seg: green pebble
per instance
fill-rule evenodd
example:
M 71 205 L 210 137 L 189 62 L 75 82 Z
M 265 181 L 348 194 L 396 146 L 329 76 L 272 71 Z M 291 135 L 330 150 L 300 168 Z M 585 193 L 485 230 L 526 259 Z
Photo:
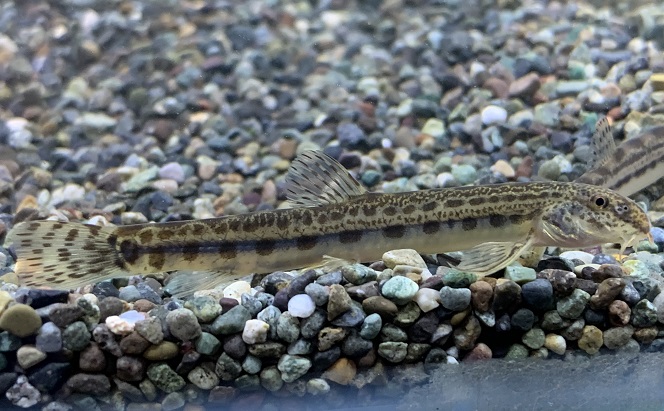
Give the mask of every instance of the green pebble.
M 379 183 L 382 179 L 382 175 L 383 174 L 378 171 L 374 170 L 369 169 L 371 170 L 367 170 L 362 174 L 361 178 L 361 182 L 367 187 L 372 187 Z
M 451 173 L 455 180 L 461 185 L 465 185 L 472 184 L 477 178 L 477 170 L 473 166 L 465 164 L 459 165 L 452 165 Z
M 407 327 L 415 323 L 422 313 L 419 307 L 415 302 L 411 301 L 399 309 L 398 313 L 393 320 L 394 324 L 400 327 Z
M 221 314 L 222 310 L 221 306 L 218 301 L 210 296 L 203 296 L 199 297 L 196 297 L 186 302 L 184 307 L 192 311 L 199 321 L 203 323 L 207 323 L 211 322 Z
M 91 336 L 86 324 L 82 321 L 76 321 L 66 327 L 62 334 L 63 347 L 72 351 L 81 351 L 89 345 Z
M 631 316 L 631 320 L 632 324 L 636 327 L 647 327 L 652 326 L 656 324 L 658 319 L 657 309 L 653 303 L 646 299 L 643 299 L 636 304 L 632 309 Z
M 395 276 L 388 280 L 384 283 L 381 291 L 383 296 L 388 299 L 399 305 L 405 304 L 412 300 L 419 289 L 419 286 L 412 280 L 403 276 Z
M 41 318 L 31 306 L 24 304 L 15 304 L 5 309 L 0 316 L 0 328 L 13 334 L 21 338 L 36 334 L 42 324 Z
M 477 275 L 473 273 L 465 272 L 453 269 L 443 275 L 443 284 L 452 288 L 467 288 L 473 283 L 477 281 Z
M 261 385 L 260 383 L 260 379 L 258 375 L 242 375 L 235 380 L 235 386 L 239 389 L 243 391 L 254 391 L 259 389 Z
M 520 359 L 527 358 L 529 354 L 528 347 L 527 349 L 524 345 L 518 344 L 513 344 L 509 349 L 507 353 L 504 358 L 507 359 Z
M 425 123 L 421 131 L 422 133 L 430 135 L 436 138 L 439 138 L 443 136 L 445 132 L 445 125 L 443 121 L 439 119 L 435 118 L 429 118 Z
M 408 344 L 404 342 L 384 342 L 379 344 L 378 349 L 378 355 L 384 358 L 388 361 L 392 363 L 400 363 L 406 358 L 407 354 Z
M 650 277 L 650 271 L 646 263 L 642 261 L 636 260 L 628 260 L 623 263 L 623 266 L 631 270 L 630 277 L 641 279 L 645 279 Z
M 260 382 L 262 387 L 271 392 L 274 392 L 280 390 L 284 384 L 284 381 L 282 380 L 280 371 L 278 370 L 276 366 L 271 366 L 264 369 L 260 372 Z
M 21 339 L 18 337 L 6 331 L 2 331 L 4 332 L 0 332 L 0 352 L 9 352 L 18 350 L 21 345 Z
M 532 268 L 515 265 L 510 265 L 505 268 L 505 278 L 509 279 L 517 283 L 517 284 L 522 285 L 528 282 L 536 280 L 536 271 Z
M 147 376 L 154 384 L 158 388 L 167 393 L 169 393 L 181 390 L 186 384 L 183 378 L 180 376 L 165 363 L 157 363 L 149 366 L 147 370 Z
M 543 330 L 539 328 L 532 328 L 523 335 L 522 340 L 523 344 L 529 348 L 535 350 L 540 348 L 544 345 L 545 341 L 545 334 Z
M 452 158 L 447 156 L 446 156 L 439 158 L 436 162 L 433 167 L 434 173 L 435 171 L 438 175 L 439 174 L 443 172 L 450 172 L 452 167 Z
M 205 355 L 214 355 L 218 351 L 221 346 L 221 342 L 215 336 L 211 334 L 206 332 L 202 332 L 200 337 L 196 340 L 195 344 L 195 348 L 198 353 Z
M 538 176 L 544 179 L 552 181 L 557 181 L 561 174 L 560 166 L 558 162 L 552 159 L 551 160 L 547 160 L 542 163 L 538 171 Z
M 360 334 L 361 337 L 367 340 L 372 340 L 379 334 L 382 327 L 382 319 L 379 314 L 373 313 L 365 318 L 361 327 Z
M 210 328 L 211 333 L 217 335 L 225 335 L 237 333 L 243 331 L 246 322 L 251 319 L 251 314 L 248 309 L 241 305 L 236 305 L 227 312 L 217 317 L 211 325 Z
M 179 392 L 171 392 L 164 397 L 161 403 L 162 411 L 172 411 L 180 408 L 184 406 L 186 401 L 184 395 Z
M 312 365 L 312 361 L 307 358 L 293 355 L 284 354 L 280 359 L 277 366 L 278 369 L 281 373 L 281 377 L 284 382 L 289 383 L 293 382 L 305 375 Z
M 352 284 L 357 285 L 365 284 L 365 283 L 376 280 L 378 274 L 377 274 L 375 270 L 360 264 L 353 264 L 348 266 L 344 266 L 341 270 L 344 279 Z
M 590 294 L 580 289 L 575 289 L 572 294 L 559 300 L 556 307 L 559 314 L 562 317 L 570 319 L 576 319 L 582 314 L 590 298 Z
M 539 104 L 535 106 L 534 113 L 534 121 L 547 127 L 554 127 L 558 126 L 560 116 L 561 112 L 561 108 L 558 101 L 547 103 Z M 553 82 L 549 85 L 556 86 Z
M 215 369 L 215 373 L 219 376 L 222 381 L 231 381 L 238 377 L 242 373 L 242 368 L 240 363 L 229 356 L 224 351 L 218 359 L 216 363 Z
M 247 355 L 242 364 L 243 370 L 249 374 L 257 374 L 261 371 L 262 365 L 262 361 L 258 357 L 251 355 Z

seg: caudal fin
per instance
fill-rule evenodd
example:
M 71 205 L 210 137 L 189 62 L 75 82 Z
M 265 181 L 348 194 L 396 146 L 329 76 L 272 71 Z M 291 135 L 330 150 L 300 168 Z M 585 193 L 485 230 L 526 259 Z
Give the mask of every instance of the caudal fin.
M 74 289 L 84 285 L 91 284 L 107 279 L 128 275 L 123 269 L 123 263 L 115 247 L 114 228 L 96 226 L 70 222 L 44 221 L 29 221 L 17 225 L 8 233 L 5 246 L 13 244 L 18 258 L 14 268 L 21 285 L 35 287 L 46 286 L 61 289 Z

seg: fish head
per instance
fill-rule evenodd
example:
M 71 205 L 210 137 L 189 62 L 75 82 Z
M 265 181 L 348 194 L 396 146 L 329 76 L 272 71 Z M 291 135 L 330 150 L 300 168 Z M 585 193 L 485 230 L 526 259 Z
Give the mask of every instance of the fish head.
M 536 243 L 543 245 L 566 247 L 587 247 L 607 243 L 621 243 L 623 250 L 645 238 L 650 238 L 651 224 L 644 210 L 634 201 L 608 189 L 584 184 L 574 184 L 570 195 L 564 196 L 563 201 L 545 208 L 536 226 Z

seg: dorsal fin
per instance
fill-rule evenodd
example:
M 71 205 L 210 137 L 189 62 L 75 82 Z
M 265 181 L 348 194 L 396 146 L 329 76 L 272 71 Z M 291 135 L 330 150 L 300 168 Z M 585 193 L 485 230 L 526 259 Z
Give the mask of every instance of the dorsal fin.
M 286 176 L 286 184 L 287 198 L 294 206 L 312 207 L 345 202 L 353 197 L 365 194 L 367 191 L 358 181 L 354 179 L 342 165 L 332 158 L 319 151 L 304 151 L 294 159 Z
M 607 117 L 601 117 L 596 124 L 596 128 L 591 140 L 591 156 L 589 160 L 589 168 L 592 169 L 601 164 L 615 152 L 616 147 L 612 132 L 612 128 Z

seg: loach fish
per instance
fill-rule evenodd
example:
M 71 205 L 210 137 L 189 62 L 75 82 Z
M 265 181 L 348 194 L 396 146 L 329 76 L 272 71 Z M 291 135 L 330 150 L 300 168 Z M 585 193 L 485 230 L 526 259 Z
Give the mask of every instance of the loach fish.
M 609 120 L 605 116 L 596 123 L 596 130 L 592 137 L 590 166 L 588 171 L 574 181 L 576 182 L 595 185 L 609 188 L 625 196 L 629 196 L 634 194 L 664 177 L 664 125 L 655 127 L 644 132 L 633 138 L 626 140 L 616 148 Z
M 103 227 L 71 222 L 31 221 L 18 224 L 8 233 L 8 243 L 13 243 L 18 257 L 15 271 L 23 285 L 69 289 L 115 277 L 169 271 L 186 271 L 192 274 L 179 276 L 178 294 L 213 286 L 254 273 L 263 273 L 350 261 L 367 262 L 378 260 L 388 249 L 413 248 L 424 254 L 466 250 L 459 269 L 487 275 L 507 266 L 524 250 L 534 246 L 584 247 L 610 242 L 621 242 L 624 249 L 649 235 L 650 223 L 644 211 L 633 201 L 604 188 L 584 184 L 557 182 L 512 183 L 426 190 L 401 193 L 369 193 L 336 161 L 320 152 L 307 151 L 294 160 L 286 177 L 288 199 L 296 207 L 202 220 Z

